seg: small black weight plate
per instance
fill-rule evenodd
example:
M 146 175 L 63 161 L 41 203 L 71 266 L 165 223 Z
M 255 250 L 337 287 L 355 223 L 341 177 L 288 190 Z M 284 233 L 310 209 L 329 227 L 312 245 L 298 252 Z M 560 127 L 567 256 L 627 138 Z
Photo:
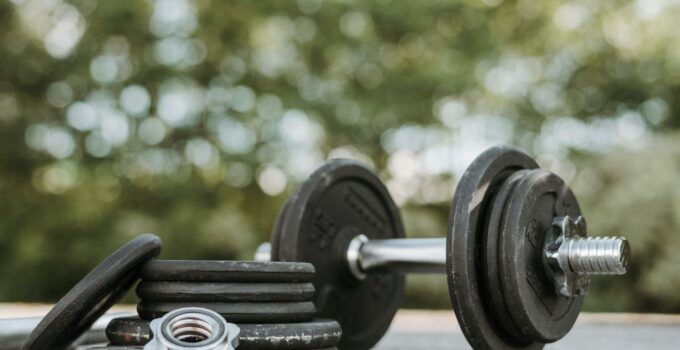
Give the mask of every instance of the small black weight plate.
M 484 243 L 484 253 L 481 260 L 486 273 L 482 275 L 486 284 L 485 288 L 488 292 L 488 299 L 494 319 L 506 332 L 507 337 L 515 340 L 517 345 L 527 345 L 533 342 L 527 335 L 522 333 L 520 329 L 515 323 L 506 305 L 503 291 L 501 283 L 498 248 L 500 239 L 500 232 L 502 225 L 503 215 L 507 206 L 507 201 L 511 191 L 522 177 L 529 173 L 529 170 L 521 170 L 513 173 L 505 180 L 500 188 L 493 197 Z
M 341 338 L 342 332 L 340 325 L 337 321 L 325 319 L 317 319 L 311 322 L 299 323 L 277 324 L 245 324 L 239 325 L 241 332 L 239 336 L 240 345 L 239 350 L 252 350 L 297 349 L 313 349 L 329 347 L 337 345 Z
M 144 265 L 141 270 L 141 279 L 147 281 L 168 281 L 191 282 L 276 282 L 291 283 L 310 282 L 315 274 L 314 266 L 308 263 L 282 262 L 231 261 L 209 260 L 154 260 Z
M 133 346 L 144 345 L 151 340 L 150 320 L 146 320 L 135 317 L 123 317 L 119 318 L 116 318 L 110 321 L 105 330 L 106 336 L 110 344 L 124 346 L 122 345 Z
M 397 208 L 384 185 L 373 171 L 361 163 L 344 159 L 329 161 L 312 174 L 291 199 L 283 214 L 280 231 L 273 231 L 273 260 L 286 261 L 302 261 L 312 263 L 318 271 L 313 280 L 316 289 L 315 302 L 320 317 L 338 320 L 343 330 L 343 336 L 338 348 L 343 349 L 360 350 L 369 349 L 380 340 L 388 328 L 402 300 L 404 288 L 404 277 L 396 274 L 371 274 L 360 282 L 351 276 L 346 263 L 346 251 L 351 240 L 361 233 L 371 239 L 399 238 L 404 236 L 402 222 Z
M 540 349 L 542 344 L 533 343 L 525 346 L 517 345 L 515 339 L 508 339 L 506 333 L 497 322 L 489 306 L 488 292 L 485 288 L 482 276 L 485 272 L 480 261 L 483 253 L 483 239 L 493 196 L 508 176 L 518 170 L 538 168 L 536 162 L 526 154 L 512 147 L 498 146 L 489 149 L 476 158 L 461 177 L 455 192 L 449 218 L 447 241 L 447 277 L 452 304 L 461 328 L 470 345 L 476 349 Z
M 222 315 L 228 322 L 235 323 L 272 323 L 295 322 L 303 322 L 311 320 L 316 315 L 316 310 L 314 304 L 310 302 L 270 303 L 228 303 L 206 302 L 163 302 L 141 301 L 137 306 L 137 311 L 141 318 L 146 319 L 151 319 L 161 317 L 165 314 L 178 308 L 191 307 L 202 307 L 216 312 Z
M 144 234 L 128 242 L 108 257 L 92 270 L 64 296 L 57 303 L 41 321 L 28 337 L 22 348 L 28 350 L 62 349 L 67 347 L 89 328 L 92 324 L 126 293 L 137 280 L 139 267 L 148 260 L 153 258 L 159 254 L 161 247 L 161 239 L 153 234 Z
M 240 331 L 239 338 L 239 350 L 258 349 L 266 350 L 285 349 L 312 349 L 335 346 L 341 338 L 341 327 L 335 320 L 317 319 L 308 322 L 290 323 L 256 324 L 239 324 Z M 120 345 L 135 346 L 144 345 L 151 340 L 150 321 L 137 318 L 118 318 L 111 321 L 106 329 L 107 338 L 112 345 Z
M 553 342 L 563 337 L 572 327 L 580 311 L 584 296 L 572 298 L 558 295 L 553 284 L 545 273 L 543 259 L 546 234 L 552 235 L 555 229 L 552 223 L 554 217 L 568 215 L 576 219 L 582 214 L 575 196 L 565 183 L 557 175 L 545 170 L 537 169 L 532 171 L 515 186 L 510 197 L 506 214 L 507 218 L 503 225 L 499 250 L 501 261 L 501 280 L 508 307 L 513 317 L 524 333 L 541 342 Z
M 199 302 L 287 302 L 308 301 L 312 299 L 315 290 L 313 284 L 309 283 L 240 283 L 190 282 L 158 281 L 142 281 L 136 288 L 136 295 L 143 300 L 150 301 L 176 301 Z

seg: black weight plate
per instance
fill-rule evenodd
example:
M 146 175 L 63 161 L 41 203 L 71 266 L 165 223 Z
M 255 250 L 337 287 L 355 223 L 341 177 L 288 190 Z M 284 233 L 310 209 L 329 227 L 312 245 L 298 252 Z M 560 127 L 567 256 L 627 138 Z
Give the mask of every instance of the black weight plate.
M 545 170 L 539 169 L 532 171 L 517 184 L 510 197 L 506 214 L 508 218 L 504 221 L 499 249 L 501 261 L 501 280 L 507 304 L 515 321 L 525 333 L 541 342 L 553 342 L 563 337 L 572 327 L 581 309 L 583 297 L 569 298 L 557 294 L 553 284 L 545 273 L 543 259 L 546 234 L 554 235 L 554 229 L 552 222 L 554 217 L 568 215 L 574 218 L 580 217 L 581 213 L 577 200 L 569 188 L 557 175 Z
M 133 346 L 144 345 L 151 340 L 150 320 L 144 320 L 137 317 L 122 317 L 120 318 L 116 318 L 110 321 L 105 330 L 106 336 L 111 345 L 128 346 Z
M 239 350 L 248 350 L 252 349 L 256 350 L 293 349 L 312 349 L 330 347 L 337 345 L 341 338 L 342 333 L 340 325 L 337 321 L 325 319 L 318 319 L 311 322 L 301 323 L 275 324 L 244 324 L 240 325 L 241 331 L 239 338 L 240 343 Z
M 343 330 L 343 337 L 338 347 L 342 349 L 361 350 L 368 349 L 378 342 L 387 330 L 402 300 L 404 287 L 404 277 L 396 274 L 371 274 L 361 281 L 354 280 L 347 268 L 346 253 L 349 242 L 360 233 L 371 239 L 404 237 L 403 228 L 398 210 L 384 185 L 373 171 L 359 162 L 348 160 L 332 160 L 323 165 L 304 182 L 298 192 L 293 196 L 284 212 L 280 231 L 273 232 L 273 260 L 288 261 L 302 261 L 312 263 L 318 271 L 313 280 L 316 289 L 315 303 L 321 317 L 338 320 Z
M 316 319 L 310 322 L 292 323 L 254 324 L 239 324 L 240 331 L 239 338 L 239 350 L 258 349 L 266 350 L 271 349 L 313 349 L 323 347 L 335 346 L 341 338 L 341 327 L 336 321 L 324 319 Z M 145 345 L 151 338 L 150 321 L 137 318 L 119 318 L 111 321 L 106 329 L 106 335 L 112 345 L 123 345 L 132 346 Z
M 177 301 L 200 302 L 287 302 L 310 301 L 314 293 L 314 286 L 310 283 L 224 283 L 207 282 L 143 281 L 137 286 L 136 293 L 139 298 L 148 301 Z
M 147 281 L 168 281 L 191 282 L 276 282 L 291 283 L 310 282 L 315 274 L 314 266 L 308 263 L 274 262 L 239 261 L 201 260 L 155 260 L 143 265 L 141 272 L 141 279 Z
M 270 238 L 271 249 L 270 254 L 270 259 L 275 261 L 274 257 L 279 256 L 278 251 L 279 246 L 280 248 L 279 239 L 281 238 L 281 234 L 275 234 L 282 231 L 283 227 L 284 219 L 285 221 L 287 211 L 290 206 L 291 198 L 289 198 L 284 205 L 279 211 L 276 218 L 274 226 L 272 231 L 273 233 Z
M 222 315 L 228 322 L 235 323 L 273 323 L 296 322 L 303 322 L 311 320 L 316 315 L 316 310 L 314 304 L 310 302 L 272 303 L 228 303 L 206 302 L 163 302 L 141 301 L 137 306 L 137 311 L 141 318 L 146 319 L 152 319 L 160 317 L 169 312 L 179 308 L 190 307 L 202 307 L 216 312 Z
M 482 275 L 484 273 L 481 262 L 484 233 L 493 196 L 506 178 L 516 171 L 524 169 L 533 169 L 538 167 L 534 160 L 526 154 L 512 147 L 500 146 L 489 149 L 476 158 L 461 177 L 455 192 L 449 218 L 447 241 L 447 277 L 452 304 L 460 326 L 468 342 L 476 349 L 539 349 L 544 345 L 535 343 L 526 346 L 516 345 L 516 341 L 507 338 L 506 333 L 497 323 L 488 303 L 488 291 L 484 288 Z
M 41 321 L 28 337 L 24 344 L 23 349 L 37 350 L 66 348 L 82 334 L 103 314 L 125 294 L 137 280 L 139 267 L 146 261 L 153 258 L 159 254 L 161 247 L 161 239 L 153 234 L 143 234 L 122 246 L 93 269 L 64 296 L 57 303 Z
M 522 177 L 529 173 L 529 170 L 521 170 L 513 173 L 505 180 L 499 190 L 494 195 L 487 226 L 484 244 L 484 253 L 482 256 L 482 264 L 486 272 L 483 276 L 486 283 L 485 289 L 488 291 L 488 298 L 492 313 L 494 317 L 491 321 L 495 320 L 505 330 L 508 337 L 515 340 L 518 345 L 526 345 L 533 342 L 531 338 L 521 332 L 520 328 L 516 325 L 506 305 L 500 278 L 499 254 L 498 249 L 500 237 L 500 231 L 502 226 L 503 214 L 507 206 L 507 201 L 511 191 Z

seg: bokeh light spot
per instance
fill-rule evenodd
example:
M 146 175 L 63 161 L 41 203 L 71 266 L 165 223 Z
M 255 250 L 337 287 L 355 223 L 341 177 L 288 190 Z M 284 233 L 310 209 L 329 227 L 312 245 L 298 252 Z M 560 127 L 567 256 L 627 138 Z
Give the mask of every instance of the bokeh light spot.
M 69 84 L 60 80 L 59 82 L 55 82 L 49 85 L 46 94 L 47 101 L 53 106 L 59 108 L 63 108 L 70 104 L 72 100 L 73 96 L 73 92 Z
M 151 104 L 151 99 L 148 91 L 144 87 L 137 85 L 130 85 L 123 89 L 120 94 L 119 101 L 123 110 L 130 115 L 135 116 L 144 116 L 148 111 Z
M 266 166 L 259 172 L 257 180 L 258 184 L 264 193 L 271 196 L 275 196 L 281 193 L 285 190 L 287 183 L 287 179 L 285 173 L 280 169 L 271 165 Z
M 81 131 L 91 130 L 98 126 L 99 120 L 97 109 L 89 104 L 82 102 L 76 102 L 69 106 L 66 111 L 67 122 L 72 127 Z

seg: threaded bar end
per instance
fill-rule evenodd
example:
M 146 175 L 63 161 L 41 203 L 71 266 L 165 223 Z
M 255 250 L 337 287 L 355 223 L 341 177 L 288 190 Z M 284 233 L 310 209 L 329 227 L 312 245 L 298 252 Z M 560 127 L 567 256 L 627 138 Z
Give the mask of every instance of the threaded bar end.
M 565 253 L 568 259 L 569 268 L 575 273 L 596 274 L 621 275 L 627 272 L 630 259 L 630 247 L 626 239 L 622 237 L 590 237 L 586 238 L 571 238 L 566 240 L 560 248 L 561 253 Z

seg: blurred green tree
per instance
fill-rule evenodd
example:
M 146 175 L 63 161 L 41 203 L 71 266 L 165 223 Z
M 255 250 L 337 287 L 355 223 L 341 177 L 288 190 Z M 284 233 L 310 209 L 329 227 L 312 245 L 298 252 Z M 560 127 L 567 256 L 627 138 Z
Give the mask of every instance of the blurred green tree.
M 278 208 L 299 182 L 326 158 L 349 157 L 362 160 L 378 168 L 398 203 L 404 206 L 405 223 L 416 232 L 443 233 L 451 194 L 457 178 L 475 155 L 495 143 L 513 143 L 536 155 L 542 164 L 575 184 L 593 229 L 632 235 L 636 270 L 628 277 L 606 285 L 596 282 L 588 307 L 594 310 L 679 311 L 680 301 L 671 291 L 679 285 L 672 250 L 677 246 L 672 179 L 676 173 L 672 138 L 659 132 L 678 127 L 677 95 L 680 89 L 680 40 L 675 33 L 677 6 L 661 2 L 509 1 L 477 0 L 415 2 L 383 1 L 367 2 L 304 0 L 279 2 L 159 0 L 151 1 L 13 0 L 0 2 L 0 188 L 0 274 L 0 301 L 54 301 L 105 255 L 138 233 L 155 232 L 164 238 L 164 257 L 185 258 L 246 259 L 267 236 Z M 444 280 L 424 277 L 409 286 L 407 306 L 448 307 Z M 433 288 L 415 288 L 423 283 Z

